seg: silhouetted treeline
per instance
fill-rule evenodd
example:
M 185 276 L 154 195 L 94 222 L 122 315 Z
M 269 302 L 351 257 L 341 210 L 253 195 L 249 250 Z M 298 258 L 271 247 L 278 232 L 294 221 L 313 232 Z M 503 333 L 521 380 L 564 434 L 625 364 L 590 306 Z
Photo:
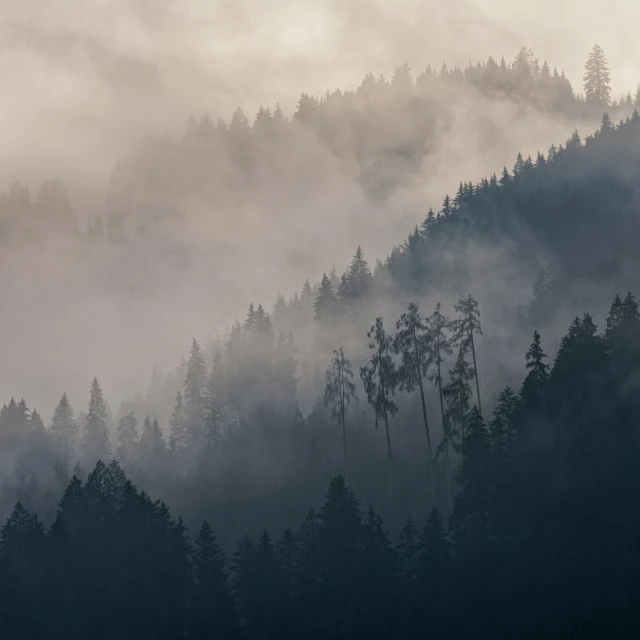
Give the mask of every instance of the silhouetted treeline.
M 410 516 L 392 536 L 375 510 L 364 511 L 341 475 L 332 481 L 320 510 L 310 510 L 296 527 L 239 539 L 233 548 L 224 550 L 215 539 L 216 522 L 204 524 L 190 537 L 181 520 L 174 520 L 165 504 L 136 489 L 117 463 L 98 463 L 85 482 L 71 478 L 50 528 L 18 503 L 2 529 L 0 540 L 0 630 L 6 638 L 178 638 L 275 638 L 514 637 L 636 637 L 639 631 L 639 525 L 635 512 L 640 493 L 640 405 L 636 388 L 640 368 L 640 311 L 632 294 L 613 300 L 603 333 L 599 333 L 588 313 L 573 320 L 552 365 L 548 363 L 537 331 L 526 355 L 527 374 L 519 391 L 504 388 L 491 416 L 483 418 L 477 406 L 465 409 L 459 428 L 450 430 L 450 440 L 460 453 L 455 505 L 448 524 L 437 509 L 418 521 Z

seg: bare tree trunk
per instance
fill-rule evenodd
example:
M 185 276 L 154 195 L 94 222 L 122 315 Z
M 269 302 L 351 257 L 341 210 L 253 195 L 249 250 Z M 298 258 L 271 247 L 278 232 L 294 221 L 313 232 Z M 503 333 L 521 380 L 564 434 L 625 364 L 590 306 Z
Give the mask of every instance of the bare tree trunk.
M 345 479 L 347 484 L 349 484 L 349 472 L 348 455 L 346 437 L 345 414 L 345 409 L 344 386 L 343 376 L 344 374 L 342 366 L 340 372 L 341 396 L 341 414 L 342 432 L 344 453 L 345 473 Z
M 432 446 L 428 422 L 422 376 L 420 368 L 419 350 L 418 349 L 417 339 L 414 331 L 413 336 L 419 387 L 420 391 L 424 425 L 426 434 L 428 458 L 428 466 L 430 481 L 430 489 L 433 506 L 436 504 L 436 495 L 435 478 Z
M 388 499 L 390 512 L 393 508 L 393 463 L 388 418 L 386 410 L 384 412 L 384 416 L 386 435 L 388 462 Z
M 437 361 L 438 386 L 443 434 L 446 440 L 445 447 L 445 460 L 447 484 L 447 492 L 449 516 L 452 514 L 452 491 L 448 436 L 446 426 L 446 420 L 442 389 L 441 369 L 440 348 L 440 327 L 438 327 L 437 351 L 436 355 Z
M 476 357 L 474 338 L 472 329 L 470 329 L 470 340 L 472 351 L 473 364 L 474 368 L 474 373 L 476 385 L 477 399 L 478 409 L 481 416 L 483 415 L 480 395 L 479 382 L 478 371 Z

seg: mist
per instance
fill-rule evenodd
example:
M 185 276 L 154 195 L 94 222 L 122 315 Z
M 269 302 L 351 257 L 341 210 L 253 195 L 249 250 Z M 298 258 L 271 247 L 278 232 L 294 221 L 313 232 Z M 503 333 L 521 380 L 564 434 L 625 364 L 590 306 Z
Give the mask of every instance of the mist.
M 573 46 L 564 48 L 554 27 L 543 24 L 552 3 L 528 8 L 532 15 L 514 20 L 509 2 L 450 3 L 444 8 L 422 3 L 306 3 L 304 9 L 284 2 L 264 6 L 259 3 L 104 2 L 85 5 L 63 1 L 48 5 L 33 1 L 5 3 L 1 11 L 0 71 L 12 93 L 0 114 L 0 185 L 7 189 L 17 179 L 36 192 L 41 181 L 57 177 L 65 184 L 79 227 L 86 228 L 97 215 L 106 216 L 105 194 L 116 163 L 126 161 L 151 135 L 181 136 L 189 115 L 229 118 L 239 105 L 251 120 L 259 106 L 280 103 L 291 118 L 301 91 L 320 96 L 327 90 L 356 88 L 367 71 L 392 75 L 394 67 L 408 61 L 415 77 L 427 64 L 463 65 L 491 54 L 511 60 L 523 44 L 567 72 L 578 90 L 585 55 L 595 38 L 608 50 L 615 89 L 633 89 L 636 79 L 627 62 L 633 59 L 633 38 L 620 37 L 632 25 L 635 8 L 623 7 L 605 22 L 616 27 L 604 33 L 595 11 L 562 38 Z M 170 370 L 185 351 L 191 336 L 216 335 L 244 314 L 250 301 L 271 307 L 279 291 L 289 297 L 307 278 L 318 283 L 323 271 L 344 269 L 357 245 L 362 245 L 370 261 L 386 256 L 446 193 L 454 191 L 460 178 L 476 180 L 511 165 L 517 152 L 532 153 L 566 139 L 576 127 L 589 132 L 595 124 L 526 109 L 510 100 L 491 100 L 467 89 L 436 97 L 448 121 L 418 171 L 381 201 L 369 198 L 347 165 L 308 140 L 317 165 L 317 180 L 310 176 L 304 193 L 273 193 L 262 189 L 255 199 L 212 206 L 197 199 L 181 203 L 187 222 L 158 228 L 131 251 L 97 251 L 90 257 L 51 248 L 5 258 L 3 272 L 7 302 L 2 312 L 6 335 L 21 335 L 2 347 L 10 377 L 2 382 L 3 395 L 28 395 L 48 415 L 63 388 L 81 405 L 91 376 L 98 374 L 114 403 L 133 389 L 144 390 L 153 365 Z M 562 5 L 567 17 L 579 9 L 575 2 Z M 525 24 L 533 21 L 541 27 L 530 34 Z M 46 309 L 46 323 L 33 307 Z

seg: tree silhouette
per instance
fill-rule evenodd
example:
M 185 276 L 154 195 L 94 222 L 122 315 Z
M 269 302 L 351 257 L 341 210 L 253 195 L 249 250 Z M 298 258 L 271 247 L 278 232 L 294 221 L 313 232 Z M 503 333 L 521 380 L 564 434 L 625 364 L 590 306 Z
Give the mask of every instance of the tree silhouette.
M 357 401 L 353 379 L 353 373 L 350 361 L 345 357 L 343 348 L 334 351 L 334 356 L 325 373 L 324 404 L 331 407 L 332 418 L 340 423 L 342 430 L 345 470 L 345 477 L 348 483 L 349 474 L 348 453 L 346 434 L 345 412 L 352 400 Z
M 454 343 L 458 345 L 464 345 L 464 348 L 470 347 L 472 356 L 473 367 L 472 374 L 475 379 L 476 387 L 476 393 L 478 408 L 482 416 L 482 409 L 479 384 L 474 336 L 476 334 L 482 334 L 482 330 L 480 320 L 480 313 L 478 303 L 470 293 L 465 298 L 461 298 L 455 305 L 455 310 L 459 313 L 459 317 L 454 323 L 455 334 L 454 335 Z
M 396 383 L 396 367 L 392 357 L 393 339 L 385 331 L 382 318 L 378 317 L 375 324 L 367 334 L 370 341 L 369 347 L 373 352 L 365 365 L 360 367 L 360 374 L 369 403 L 374 411 L 377 426 L 379 418 L 384 420 L 387 450 L 389 503 L 390 509 L 393 502 L 393 459 L 389 427 L 389 417 L 393 417 L 398 409 L 398 405 L 390 398 L 394 392 Z
M 411 392 L 417 384 L 420 392 L 421 403 L 427 446 L 429 476 L 431 497 L 434 504 L 436 498 L 434 464 L 434 457 L 427 415 L 427 411 L 422 378 L 428 376 L 430 367 L 434 360 L 433 345 L 433 338 L 429 330 L 429 324 L 420 314 L 417 304 L 410 302 L 407 312 L 403 313 L 397 323 L 397 332 L 394 339 L 394 350 L 401 355 L 401 363 L 398 373 L 398 380 L 400 388 Z
M 611 92 L 610 83 L 610 74 L 605 55 L 603 50 L 597 43 L 593 48 L 585 65 L 584 84 L 585 95 L 587 102 L 591 103 L 600 107 L 605 107 L 609 105 Z

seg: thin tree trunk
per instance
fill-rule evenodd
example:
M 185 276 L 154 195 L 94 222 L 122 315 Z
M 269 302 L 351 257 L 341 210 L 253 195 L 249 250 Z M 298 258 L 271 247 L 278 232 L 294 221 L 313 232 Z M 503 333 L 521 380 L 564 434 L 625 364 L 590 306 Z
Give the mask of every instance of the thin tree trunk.
M 447 483 L 447 492 L 449 516 L 451 515 L 452 509 L 452 491 L 450 465 L 449 452 L 449 445 L 447 431 L 443 397 L 442 390 L 441 367 L 440 348 L 440 327 L 438 324 L 437 353 L 436 352 L 437 362 L 438 386 L 443 434 L 446 439 L 445 448 L 445 460 Z
M 393 463 L 388 418 L 386 410 L 385 409 L 384 414 L 388 460 L 388 499 L 390 512 L 393 508 Z
M 349 483 L 349 472 L 348 457 L 346 437 L 345 414 L 344 382 L 343 376 L 344 374 L 342 366 L 340 372 L 341 396 L 341 418 L 342 426 L 343 446 L 344 450 L 345 472 L 345 479 L 348 486 Z
M 386 407 L 384 404 L 384 417 L 386 436 L 388 460 L 388 481 L 389 503 L 390 512 L 393 508 L 393 467 L 391 443 L 390 436 L 388 418 Z M 380 382 L 380 386 L 383 402 L 386 402 L 386 397 L 384 383 L 384 377 L 382 371 L 382 349 L 379 347 L 379 358 L 378 363 Z
M 419 351 L 418 348 L 416 335 L 414 330 L 413 334 L 416 363 L 421 400 L 424 424 L 426 434 L 428 457 L 428 467 L 430 479 L 430 489 L 433 506 L 435 506 L 436 502 L 435 477 L 434 470 L 432 445 L 431 441 L 427 415 L 425 398 L 422 377 L 420 367 Z
M 470 329 L 470 340 L 471 344 L 473 361 L 474 369 L 474 373 L 476 385 L 477 399 L 478 409 L 482 418 L 482 408 L 480 394 L 478 372 L 474 340 L 473 331 L 474 330 Z

